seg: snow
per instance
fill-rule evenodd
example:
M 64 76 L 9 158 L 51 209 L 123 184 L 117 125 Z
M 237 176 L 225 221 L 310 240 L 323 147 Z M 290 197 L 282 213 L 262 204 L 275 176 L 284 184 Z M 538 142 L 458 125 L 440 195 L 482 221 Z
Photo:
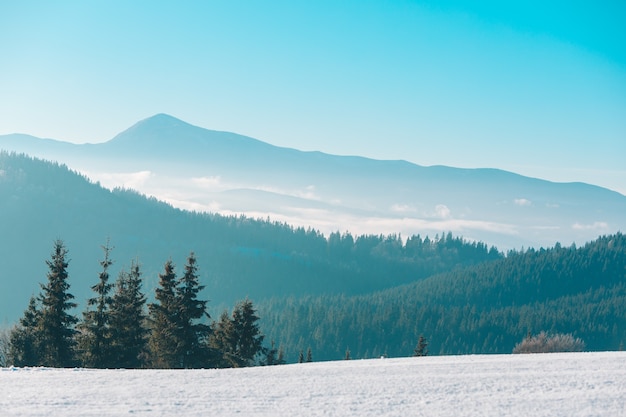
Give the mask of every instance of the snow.
M 357 360 L 236 369 L 188 370 L 107 370 L 28 368 L 3 368 L 0 372 L 0 416 L 179 416 L 401 416 L 626 416 L 626 352 L 600 352 L 521 355 L 436 356 L 415 358 Z

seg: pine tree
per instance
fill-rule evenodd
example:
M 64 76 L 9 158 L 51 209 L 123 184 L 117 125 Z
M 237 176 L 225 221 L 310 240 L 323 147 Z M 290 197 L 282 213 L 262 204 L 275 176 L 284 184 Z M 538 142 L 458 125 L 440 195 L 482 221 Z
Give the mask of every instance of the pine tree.
M 110 352 L 114 361 L 114 366 L 124 368 L 141 368 L 145 363 L 147 347 L 147 338 L 148 330 L 146 326 L 147 317 L 145 312 L 146 296 L 141 292 L 142 283 L 140 267 L 138 262 L 132 262 L 129 274 L 122 270 L 117 279 L 111 305 L 109 322 L 110 336 Z
M 180 313 L 180 303 L 177 294 L 179 293 L 178 282 L 175 275 L 173 262 L 169 260 L 164 267 L 164 272 L 159 275 L 159 286 L 156 290 L 156 303 L 149 304 L 149 315 L 151 330 L 149 342 L 150 358 L 153 366 L 157 368 L 180 368 L 184 365 L 182 351 L 183 347 L 181 318 Z
M 209 345 L 214 357 L 213 361 L 213 365 L 219 368 L 237 367 L 242 366 L 236 355 L 236 336 L 233 323 L 229 316 L 228 311 L 224 310 L 220 316 L 220 319 L 212 325 L 212 329 L 209 341 Z
M 182 368 L 195 368 L 204 366 L 208 359 L 207 340 L 210 330 L 209 326 L 198 321 L 204 318 L 210 319 L 206 306 L 208 301 L 198 300 L 198 293 L 204 289 L 204 286 L 200 285 L 197 273 L 196 259 L 193 251 L 188 257 L 184 275 L 181 278 L 178 286 L 176 290 L 176 295 L 178 299 L 181 330 L 181 339 L 180 354 L 182 357 Z
M 42 309 L 39 317 L 38 330 L 40 336 L 42 359 L 42 366 L 66 367 L 75 365 L 74 354 L 74 326 L 78 321 L 76 317 L 67 312 L 77 305 L 71 301 L 74 297 L 69 291 L 68 275 L 67 270 L 68 265 L 67 256 L 67 250 L 62 240 L 56 240 L 54 244 L 54 248 L 50 260 L 46 261 L 49 271 L 47 275 L 48 281 L 46 285 L 41 284 L 42 290 L 40 297 Z
M 251 301 L 246 299 L 236 305 L 229 319 L 227 311 L 223 312 L 218 322 L 213 324 L 210 342 L 211 348 L 216 352 L 218 356 L 216 364 L 220 367 L 243 367 L 253 365 L 255 357 L 263 351 L 262 345 L 264 337 L 261 333 L 257 322 L 259 319 Z
M 100 263 L 102 270 L 99 275 L 99 282 L 90 288 L 97 294 L 88 300 L 88 308 L 95 306 L 94 310 L 87 309 L 83 314 L 83 321 L 79 326 L 80 334 L 78 340 L 79 348 L 84 366 L 96 368 L 104 368 L 114 366 L 113 359 L 109 348 L 110 344 L 109 316 L 112 299 L 110 294 L 113 284 L 109 283 L 109 276 L 108 269 L 113 263 L 109 256 L 112 249 L 107 241 L 106 245 L 102 247 L 104 254 L 104 258 Z
M 37 300 L 34 296 L 30 298 L 29 305 L 23 316 L 15 327 L 11 330 L 8 356 L 7 361 L 13 365 L 18 367 L 29 366 L 37 366 L 41 364 L 40 341 L 38 331 L 38 327 L 40 312 L 37 304 Z
M 310 346 L 307 350 L 305 362 L 309 363 L 313 361 L 312 354 L 312 350 Z
M 237 345 L 236 350 L 236 354 L 241 359 L 245 366 L 253 365 L 255 356 L 263 351 L 262 345 L 264 337 L 261 333 L 258 323 L 259 318 L 256 314 L 253 303 L 247 299 L 237 304 L 233 312 L 233 321 L 236 334 Z
M 304 353 L 302 349 L 299 352 L 298 363 L 304 363 Z
M 426 338 L 422 335 L 420 335 L 418 341 L 418 342 L 414 350 L 413 356 L 417 357 L 426 356 L 428 355 L 428 351 L 427 346 L 428 344 Z

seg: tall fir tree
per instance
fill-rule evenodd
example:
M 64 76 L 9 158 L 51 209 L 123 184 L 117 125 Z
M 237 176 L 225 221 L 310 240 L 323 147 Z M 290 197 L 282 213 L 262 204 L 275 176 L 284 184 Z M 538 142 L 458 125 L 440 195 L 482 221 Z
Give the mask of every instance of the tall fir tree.
M 30 298 L 29 305 L 23 316 L 15 327 L 11 330 L 8 356 L 7 361 L 11 364 L 18 367 L 31 366 L 37 366 L 41 364 L 40 340 L 38 332 L 38 325 L 40 318 L 40 312 L 37 300 L 34 296 Z
M 207 305 L 208 301 L 198 299 L 198 293 L 205 288 L 199 284 L 195 254 L 191 252 L 188 258 L 185 267 L 185 271 L 179 282 L 176 292 L 179 306 L 179 319 L 181 328 L 180 353 L 183 368 L 198 368 L 206 365 L 209 357 L 207 343 L 210 330 L 210 326 L 200 321 L 204 318 L 210 319 L 207 309 Z
M 165 265 L 163 273 L 159 274 L 159 285 L 155 291 L 156 303 L 149 303 L 150 336 L 149 342 L 150 360 L 153 367 L 158 368 L 183 368 L 183 361 L 182 348 L 183 348 L 181 319 L 180 312 L 180 304 L 178 296 L 179 290 L 173 263 L 170 259 Z
M 42 358 L 41 365 L 56 367 L 67 367 L 75 365 L 74 349 L 75 345 L 74 338 L 75 331 L 74 326 L 78 321 L 76 317 L 68 312 L 77 306 L 71 300 L 75 298 L 69 291 L 67 250 L 63 242 L 59 239 L 54 242 L 54 246 L 50 261 L 46 261 L 49 269 L 47 276 L 48 282 L 41 285 L 42 291 L 40 296 L 41 312 L 39 317 L 38 330 L 41 345 L 40 350 Z
M 126 368 L 142 368 L 146 363 L 148 330 L 146 326 L 147 317 L 145 312 L 146 298 L 141 290 L 142 282 L 140 267 L 138 262 L 133 261 L 129 273 L 121 271 L 115 285 L 115 291 L 112 299 L 109 322 L 110 340 L 110 352 L 115 367 Z
M 108 241 L 102 248 L 104 252 L 104 258 L 100 263 L 102 269 L 99 275 L 99 282 L 90 288 L 97 296 L 88 299 L 88 309 L 83 314 L 83 321 L 79 325 L 79 329 L 78 346 L 83 366 L 97 368 L 103 368 L 115 366 L 110 350 L 110 339 L 109 316 L 112 299 L 110 294 L 113 284 L 109 283 L 109 274 L 108 269 L 114 263 L 110 258 L 110 253 L 112 249 Z M 89 307 L 95 307 L 92 311 Z

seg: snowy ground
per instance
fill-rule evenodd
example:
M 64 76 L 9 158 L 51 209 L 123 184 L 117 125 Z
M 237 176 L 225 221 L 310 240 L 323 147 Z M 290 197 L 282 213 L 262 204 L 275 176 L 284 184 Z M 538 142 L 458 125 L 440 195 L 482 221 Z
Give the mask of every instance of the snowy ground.
M 342 361 L 227 370 L 104 370 L 29 368 L 5 368 L 0 371 L 0 416 L 11 416 L 186 416 L 423 416 L 626 416 L 626 352 L 596 353 L 433 357 Z

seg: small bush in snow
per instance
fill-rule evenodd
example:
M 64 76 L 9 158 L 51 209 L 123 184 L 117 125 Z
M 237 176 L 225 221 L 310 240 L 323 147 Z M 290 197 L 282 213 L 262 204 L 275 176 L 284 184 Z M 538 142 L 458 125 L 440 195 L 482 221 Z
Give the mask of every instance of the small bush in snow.
M 542 332 L 534 336 L 529 335 L 521 342 L 516 345 L 513 350 L 513 354 L 528 353 L 539 353 L 562 352 L 579 352 L 584 350 L 585 344 L 580 338 L 575 338 L 570 334 L 559 334 L 549 335 L 545 332 Z

